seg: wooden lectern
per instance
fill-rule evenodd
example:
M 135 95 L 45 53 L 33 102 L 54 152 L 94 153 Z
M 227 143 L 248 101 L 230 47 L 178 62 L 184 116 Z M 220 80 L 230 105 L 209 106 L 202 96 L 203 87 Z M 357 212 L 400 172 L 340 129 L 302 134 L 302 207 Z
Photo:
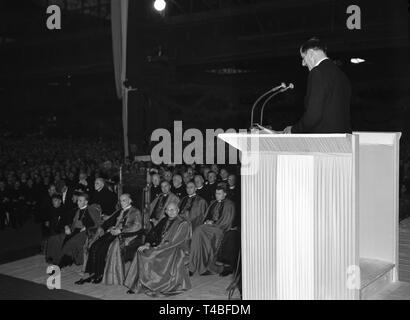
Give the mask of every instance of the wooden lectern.
M 260 134 L 256 133 L 222 134 L 217 136 L 241 152 L 241 186 L 242 214 L 241 218 L 242 260 L 242 290 L 244 299 L 360 299 L 362 287 L 361 279 L 361 260 L 372 261 L 383 261 L 391 266 L 391 281 L 397 280 L 398 243 L 398 201 L 399 133 L 358 133 L 351 134 Z

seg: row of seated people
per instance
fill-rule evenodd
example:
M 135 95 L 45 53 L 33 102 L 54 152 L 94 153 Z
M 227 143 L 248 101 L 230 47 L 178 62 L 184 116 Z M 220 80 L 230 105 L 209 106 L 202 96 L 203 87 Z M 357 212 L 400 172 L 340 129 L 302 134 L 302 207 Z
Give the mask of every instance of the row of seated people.
M 127 194 L 120 195 L 121 208 L 102 220 L 99 205 L 88 205 L 88 197 L 85 193 L 78 196 L 78 210 L 70 226 L 58 226 L 65 230 L 50 237 L 47 244 L 46 257 L 47 262 L 58 265 L 62 268 L 73 263 L 83 266 L 84 277 L 75 283 L 81 285 L 88 282 L 112 285 L 123 285 L 128 288 L 128 293 L 143 292 L 150 295 L 165 294 L 176 294 L 191 288 L 190 276 L 196 273 L 203 275 L 218 273 L 223 276 L 231 273 L 237 260 L 240 242 L 239 232 L 235 227 L 235 203 L 227 197 L 226 185 L 222 184 L 215 189 L 215 200 L 208 204 L 201 196 L 197 195 L 195 183 L 189 181 L 186 185 L 187 196 L 180 199 L 170 191 L 171 187 L 167 180 L 161 182 L 162 194 L 154 199 L 150 205 L 149 216 L 145 217 L 132 203 L 131 197 Z M 53 204 L 58 207 L 59 195 L 53 195 Z M 131 264 L 126 268 L 127 261 Z

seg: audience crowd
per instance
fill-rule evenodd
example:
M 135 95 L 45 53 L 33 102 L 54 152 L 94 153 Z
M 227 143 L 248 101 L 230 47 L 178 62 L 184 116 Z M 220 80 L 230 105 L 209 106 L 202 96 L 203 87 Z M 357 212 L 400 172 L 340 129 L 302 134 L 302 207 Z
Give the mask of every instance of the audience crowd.
M 190 276 L 196 273 L 200 275 L 217 274 L 224 277 L 236 271 L 240 247 L 240 192 L 237 166 L 203 165 L 165 165 L 157 166 L 149 162 L 124 161 L 116 145 L 97 142 L 24 139 L 0 140 L 0 228 L 19 228 L 31 219 L 42 226 L 44 255 L 47 262 L 63 268 L 73 264 L 82 266 L 83 277 L 76 284 L 92 283 L 121 284 L 128 288 L 128 293 L 143 292 L 150 295 L 179 293 L 191 287 Z M 136 201 L 131 193 L 125 193 L 120 173 L 143 177 L 142 196 L 143 202 Z
M 237 166 L 205 165 L 155 165 L 149 162 L 140 162 L 123 159 L 117 143 L 111 143 L 27 138 L 0 140 L 0 229 L 21 227 L 30 219 L 41 225 L 43 238 L 43 251 L 47 262 L 63 268 L 73 264 L 80 265 L 83 276 L 75 284 L 98 283 L 124 285 L 128 293 L 143 292 L 150 295 L 175 294 L 191 288 L 190 276 L 216 274 L 224 276 L 234 273 L 237 268 L 240 249 L 240 189 Z M 401 147 L 400 168 L 400 220 L 410 215 L 410 145 L 403 142 Z M 124 176 L 138 176 L 142 184 L 139 193 L 141 201 L 135 201 L 135 195 L 127 191 Z

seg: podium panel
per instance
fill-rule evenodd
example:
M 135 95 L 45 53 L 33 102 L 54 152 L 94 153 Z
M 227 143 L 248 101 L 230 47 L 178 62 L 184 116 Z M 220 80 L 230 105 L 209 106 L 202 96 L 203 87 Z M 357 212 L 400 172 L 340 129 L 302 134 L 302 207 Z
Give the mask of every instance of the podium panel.
M 277 226 L 277 233 L 276 242 L 277 250 L 276 259 L 278 268 L 276 276 L 277 290 L 277 299 L 314 299 L 315 295 L 314 288 L 314 203 L 314 157 L 303 155 L 277 155 L 277 177 L 276 190 L 277 208 L 276 212 Z
M 242 286 L 244 299 L 359 299 L 362 289 L 360 263 L 360 258 L 381 260 L 397 266 L 398 254 L 398 146 L 400 133 L 359 133 L 352 134 L 286 134 L 282 135 L 246 133 L 236 134 L 222 134 L 218 137 L 240 150 L 242 157 L 241 177 L 242 185 L 241 239 L 242 243 Z

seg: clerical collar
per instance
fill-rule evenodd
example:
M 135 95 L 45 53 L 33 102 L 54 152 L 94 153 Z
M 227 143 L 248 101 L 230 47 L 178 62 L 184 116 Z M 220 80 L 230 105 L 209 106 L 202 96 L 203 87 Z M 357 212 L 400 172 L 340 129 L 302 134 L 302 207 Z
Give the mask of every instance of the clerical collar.
M 325 57 L 323 58 L 316 63 L 314 67 L 316 67 L 323 61 L 330 58 L 326 57 Z
M 85 206 L 80 208 L 80 210 L 83 210 L 87 208 L 87 205 L 85 205 Z
M 195 196 L 197 194 L 195 193 L 191 195 L 189 195 L 190 198 Z
M 125 208 L 123 208 L 123 211 L 125 211 L 131 208 L 131 205 L 129 205 Z

